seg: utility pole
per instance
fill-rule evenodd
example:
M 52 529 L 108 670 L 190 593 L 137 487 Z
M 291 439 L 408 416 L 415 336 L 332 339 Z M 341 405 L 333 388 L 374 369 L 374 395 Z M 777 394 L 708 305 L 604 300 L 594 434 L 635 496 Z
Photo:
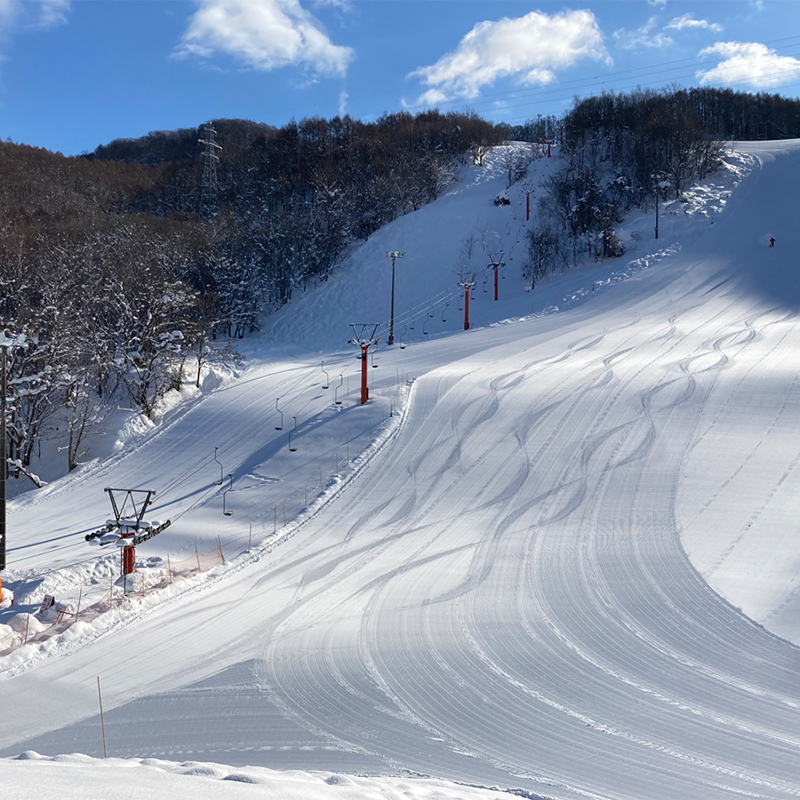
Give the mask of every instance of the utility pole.
M 380 339 L 374 337 L 379 324 L 351 324 L 354 334 L 348 343 L 360 346 L 361 350 L 360 358 L 362 362 L 361 379 L 361 405 L 365 404 L 369 398 L 368 391 L 367 380 L 368 368 L 368 348 L 372 345 L 377 345 Z M 371 333 L 366 333 L 371 326 L 372 330 Z
M 391 299 L 390 318 L 389 331 L 387 343 L 389 345 L 393 344 L 394 340 L 393 327 L 394 310 L 395 288 L 395 263 L 397 258 L 401 258 L 405 256 L 405 252 L 393 251 L 389 251 L 386 255 L 392 259 Z
M 505 262 L 494 261 L 488 265 L 488 269 L 489 268 L 494 270 L 494 299 L 496 302 L 499 298 L 498 275 L 498 271 L 505 266 Z
M 204 218 L 217 215 L 218 187 L 217 166 L 219 159 L 217 152 L 223 149 L 215 142 L 216 132 L 210 121 L 203 129 L 204 138 L 197 141 L 203 145 L 203 151 L 201 155 L 203 162 L 202 187 L 201 194 L 201 213 Z
M 459 275 L 459 281 L 458 285 L 464 288 L 464 330 L 468 330 L 470 326 L 469 321 L 469 308 L 470 290 L 477 285 L 475 280 L 476 274 L 475 272 L 469 273 L 463 270 Z

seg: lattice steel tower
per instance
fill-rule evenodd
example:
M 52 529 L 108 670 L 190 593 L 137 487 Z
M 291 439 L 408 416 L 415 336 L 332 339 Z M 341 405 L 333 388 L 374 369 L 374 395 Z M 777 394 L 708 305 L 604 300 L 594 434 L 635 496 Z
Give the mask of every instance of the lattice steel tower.
M 215 142 L 216 131 L 211 122 L 203 128 L 204 138 L 197 141 L 203 146 L 202 158 L 203 162 L 203 168 L 201 198 L 201 214 L 206 217 L 215 216 L 218 212 L 218 184 L 217 165 L 219 161 L 218 152 L 223 148 Z

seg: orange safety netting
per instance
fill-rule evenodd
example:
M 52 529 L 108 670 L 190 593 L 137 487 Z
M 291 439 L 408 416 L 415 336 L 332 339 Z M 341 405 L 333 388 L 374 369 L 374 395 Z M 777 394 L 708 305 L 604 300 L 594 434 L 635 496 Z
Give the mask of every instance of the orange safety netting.
M 178 576 L 187 576 L 195 572 L 206 571 L 220 564 L 224 563 L 224 559 L 219 545 L 209 553 L 201 553 L 195 549 L 195 553 L 188 557 L 179 561 L 170 561 L 169 566 L 171 577 Z

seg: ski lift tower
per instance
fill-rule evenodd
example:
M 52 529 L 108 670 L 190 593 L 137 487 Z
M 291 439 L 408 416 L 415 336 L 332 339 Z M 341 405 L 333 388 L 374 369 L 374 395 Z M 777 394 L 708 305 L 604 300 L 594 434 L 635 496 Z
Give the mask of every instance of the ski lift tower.
M 469 321 L 469 308 L 470 292 L 476 285 L 476 273 L 463 270 L 459 273 L 459 280 L 458 285 L 464 288 L 464 330 L 468 330 L 470 326 Z
M 92 544 L 103 546 L 114 544 L 121 548 L 121 572 L 123 577 L 132 573 L 134 568 L 135 546 L 152 538 L 170 526 L 172 520 L 160 521 L 146 521 L 144 515 L 155 494 L 155 490 L 123 489 L 104 488 L 109 496 L 115 518 L 107 520 L 105 526 L 85 536 L 85 540 Z M 119 503 L 118 498 L 123 495 L 124 499 Z
M 505 266 L 505 263 L 501 261 L 502 255 L 501 253 L 500 257 L 495 257 L 490 254 L 490 258 L 492 258 L 492 262 L 486 268 L 494 270 L 494 300 L 498 301 L 499 297 L 498 276 L 499 270 Z
M 379 324 L 361 324 L 350 324 L 355 335 L 348 342 L 361 347 L 361 355 L 358 357 L 362 360 L 361 381 L 361 405 L 365 404 L 368 399 L 367 373 L 368 349 L 371 345 L 377 345 L 381 338 L 374 338 Z
M 526 221 L 530 221 L 530 195 L 534 185 L 532 182 L 528 181 L 522 184 L 522 187 L 525 192 L 526 196 Z

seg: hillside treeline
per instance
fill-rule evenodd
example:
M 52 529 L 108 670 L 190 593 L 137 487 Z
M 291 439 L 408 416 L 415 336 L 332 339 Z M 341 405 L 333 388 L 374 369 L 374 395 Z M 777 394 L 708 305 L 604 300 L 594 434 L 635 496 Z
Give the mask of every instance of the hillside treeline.
M 195 277 L 201 292 L 212 290 L 219 299 L 219 310 L 237 336 L 254 329 L 259 313 L 289 301 L 294 290 L 325 279 L 351 243 L 363 240 L 386 223 L 437 198 L 444 187 L 453 181 L 459 160 L 480 159 L 488 147 L 501 141 L 504 131 L 471 114 L 441 114 L 435 111 L 414 115 L 403 113 L 384 116 L 368 125 L 349 118 L 308 119 L 276 129 L 253 123 L 225 120 L 213 122 L 222 149 L 218 167 L 218 190 L 215 208 L 205 210 L 213 246 L 213 269 Z M 141 193 L 126 210 L 163 216 L 194 215 L 201 209 L 202 193 L 199 138 L 204 134 L 202 129 L 149 135 L 142 140 L 119 140 L 97 150 L 90 158 L 101 161 L 114 156 L 125 161 L 152 164 L 162 176 L 156 189 Z M 155 142 L 155 152 L 164 157 L 184 153 L 184 158 L 160 163 L 145 144 Z
M 694 118 L 698 120 L 707 134 L 721 140 L 735 140 L 746 141 L 768 139 L 800 138 L 800 100 L 762 92 L 757 93 L 735 92 L 729 89 L 694 88 L 683 91 L 687 104 L 691 104 Z
M 648 208 L 659 199 L 680 198 L 689 186 L 719 168 L 722 145 L 721 133 L 735 129 L 733 115 L 744 110 L 756 120 L 756 109 L 766 107 L 762 97 L 710 89 L 661 91 L 639 90 L 626 94 L 605 93 L 599 96 L 576 101 L 562 121 L 564 141 L 558 168 L 545 185 L 546 193 L 540 204 L 539 222 L 529 233 L 529 256 L 528 277 L 532 285 L 549 273 L 576 263 L 581 257 L 598 258 L 620 256 L 624 249 L 613 228 L 631 208 Z M 799 101 L 791 101 L 800 112 Z
M 185 128 L 175 130 L 153 131 L 139 138 L 121 138 L 104 145 L 99 145 L 93 153 L 85 154 L 87 159 L 98 159 L 142 164 L 153 166 L 167 162 L 196 161 L 198 157 L 198 139 L 203 138 L 202 129 L 194 128 Z M 258 140 L 274 135 L 278 129 L 263 123 L 238 119 L 222 119 L 213 122 L 219 141 L 224 141 L 226 148 L 234 152 L 248 149 Z
M 627 94 L 604 93 L 599 96 L 575 101 L 573 112 L 580 105 L 585 123 L 607 124 L 635 112 L 631 109 L 647 97 L 676 96 L 682 105 L 701 126 L 704 133 L 718 140 L 739 141 L 792 138 L 800 138 L 800 99 L 783 97 L 779 94 L 738 92 L 729 89 L 705 88 L 668 89 L 663 92 L 640 90 Z M 560 117 L 540 115 L 519 125 L 506 126 L 507 138 L 524 141 L 558 143 L 564 120 Z
M 9 422 L 13 472 L 24 475 L 43 439 L 56 434 L 71 468 L 77 465 L 85 433 L 102 417 L 109 402 L 123 399 L 150 416 L 163 393 L 189 378 L 198 382 L 206 361 L 226 357 L 216 337 L 241 336 L 256 328 L 260 314 L 290 300 L 293 291 L 326 278 L 349 246 L 396 217 L 435 199 L 454 176 L 458 161 L 481 156 L 503 133 L 473 114 L 390 114 L 369 125 L 346 118 L 304 120 L 278 129 L 243 121 L 216 121 L 217 140 L 222 147 L 216 206 L 200 214 L 202 175 L 201 128 L 113 142 L 87 157 L 70 158 L 24 145 L 0 142 L 0 324 L 6 332 L 25 335 L 25 346 L 12 349 L 9 380 L 13 409 Z

